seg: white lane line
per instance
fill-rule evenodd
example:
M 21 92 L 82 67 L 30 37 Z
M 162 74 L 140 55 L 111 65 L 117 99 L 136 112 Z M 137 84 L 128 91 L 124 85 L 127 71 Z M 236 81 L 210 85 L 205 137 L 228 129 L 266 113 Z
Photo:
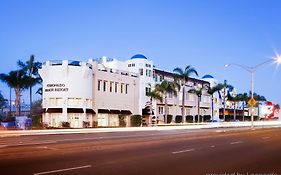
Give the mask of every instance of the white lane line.
M 242 141 L 235 141 L 237 142 L 232 142 L 230 143 L 231 145 L 245 143 Z
M 177 154 L 182 153 L 195 151 L 195 149 L 186 149 L 188 150 L 184 150 L 172 152 L 172 154 Z
M 263 140 L 268 139 L 270 139 L 270 137 L 262 137 Z
M 0 145 L 0 148 L 8 147 L 17 146 L 29 146 L 36 145 L 49 144 L 58 143 L 55 141 L 46 141 L 42 142 L 39 142 L 35 143 L 37 142 L 33 143 L 30 142 L 26 143 L 12 144 L 6 145 Z
M 8 146 L 9 145 L 0 145 L 0 148 L 4 148 Z
M 86 168 L 90 168 L 91 166 L 92 165 L 87 165 L 85 166 L 73 167 L 71 168 L 61 169 L 49 171 L 36 173 L 32 174 L 34 175 L 39 175 L 48 174 L 60 172 L 68 171 L 80 169 Z
M 215 148 L 215 145 L 212 145 L 209 147 L 214 148 Z

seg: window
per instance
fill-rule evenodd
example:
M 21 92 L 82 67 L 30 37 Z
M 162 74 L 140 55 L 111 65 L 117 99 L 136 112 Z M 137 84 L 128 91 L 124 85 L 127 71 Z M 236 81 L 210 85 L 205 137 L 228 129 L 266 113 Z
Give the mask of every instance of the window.
M 165 114 L 164 113 L 164 107 L 163 106 L 159 106 L 158 109 L 158 113 L 161 115 Z
M 124 85 L 125 84 L 121 83 L 121 93 L 123 93 Z
M 56 106 L 56 103 L 55 98 L 50 98 L 49 101 L 50 106 Z
M 107 81 L 104 81 L 103 84 L 103 90 L 105 93 L 107 85 Z
M 171 98 L 169 99 L 173 98 L 173 93 L 168 93 L 168 98 Z
M 82 99 L 80 98 L 68 98 L 68 105 L 71 106 L 81 106 L 82 104 Z
M 147 77 L 151 77 L 151 70 L 147 69 L 146 70 L 146 75 Z
M 113 83 L 115 82 L 110 82 L 110 92 L 113 92 Z
M 194 101 L 194 95 L 190 93 L 188 93 L 188 97 L 189 101 Z
M 75 102 L 74 103 L 74 98 L 68 98 L 68 105 L 70 106 L 74 106 Z
M 215 104 L 219 103 L 218 102 L 217 98 L 216 97 L 213 99 Z
M 151 89 L 150 87 L 146 87 L 145 90 L 147 97 L 149 93 L 150 93 Z
M 115 82 L 115 93 L 119 92 L 118 91 L 118 82 Z
M 75 104 L 76 106 L 80 106 L 82 101 L 82 99 L 80 98 L 76 98 L 75 100 Z
M 190 110 L 191 112 L 190 108 L 185 108 L 185 115 L 190 115 Z
M 63 104 L 63 99 L 62 98 L 58 98 L 57 97 L 56 102 L 58 106 L 62 106 Z
M 150 71 L 149 69 L 149 77 L 151 77 L 152 73 L 151 69 Z
M 149 64 L 145 64 L 147 65 L 145 66 L 150 68 L 152 66 Z
M 128 88 L 129 84 L 126 84 L 125 89 L 125 93 L 128 94 Z
M 128 67 L 131 67 L 133 65 L 129 64 L 128 63 Z
M 141 69 L 143 68 L 139 69 L 140 75 L 143 75 L 143 69 Z
M 98 91 L 102 90 L 101 89 L 101 80 L 98 80 Z
M 159 76 L 158 75 L 154 75 L 154 78 L 155 82 L 158 82 Z
M 91 108 L 92 106 L 92 100 L 88 99 L 86 99 L 86 106 Z
M 160 75 L 160 82 L 162 82 L 164 78 L 164 76 L 162 75 Z
M 132 67 L 135 67 L 135 64 L 133 62 Z

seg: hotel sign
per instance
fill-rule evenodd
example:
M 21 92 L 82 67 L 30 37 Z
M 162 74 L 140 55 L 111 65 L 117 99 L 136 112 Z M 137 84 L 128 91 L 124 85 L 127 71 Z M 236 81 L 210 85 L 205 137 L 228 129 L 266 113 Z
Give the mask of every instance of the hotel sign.
M 67 92 L 68 90 L 68 88 L 64 86 L 66 85 L 64 84 L 47 84 L 45 90 L 43 91 L 48 92 Z

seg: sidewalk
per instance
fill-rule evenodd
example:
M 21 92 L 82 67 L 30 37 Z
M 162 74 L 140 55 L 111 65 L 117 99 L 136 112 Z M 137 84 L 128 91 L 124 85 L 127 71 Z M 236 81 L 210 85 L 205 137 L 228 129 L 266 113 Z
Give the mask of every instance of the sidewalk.
M 120 132 L 141 131 L 161 131 L 165 130 L 194 129 L 200 129 L 221 128 L 228 128 L 245 127 L 249 127 L 251 126 L 251 122 L 218 122 L 214 123 L 210 123 L 188 124 L 183 124 L 176 126 L 165 126 L 143 127 L 138 127 L 116 128 L 94 128 L 72 129 L 56 129 L 34 130 L 8 130 L 0 131 L 0 137 L 20 136 L 27 135 L 40 135 L 61 134 L 65 134 L 86 133 L 91 133 L 112 132 Z M 254 122 L 254 126 L 257 127 L 281 127 L 281 121 L 256 121 L 258 122 Z

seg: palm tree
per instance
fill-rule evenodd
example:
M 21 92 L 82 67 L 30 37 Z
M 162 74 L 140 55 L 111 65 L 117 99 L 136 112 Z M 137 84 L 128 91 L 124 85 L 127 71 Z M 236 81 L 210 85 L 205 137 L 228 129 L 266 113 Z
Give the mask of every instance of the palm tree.
M 3 109 L 6 105 L 8 100 L 4 98 L 4 97 L 1 92 L 0 90 L 0 108 L 2 113 L 3 111 Z
M 200 121 L 200 105 L 201 97 L 203 93 L 204 88 L 205 89 L 202 85 L 201 87 L 195 88 L 190 89 L 188 92 L 196 95 L 197 97 L 197 111 L 198 113 L 197 112 L 198 118 L 198 124 Z M 202 117 L 202 123 L 204 119 Z
M 150 113 L 150 117 L 153 113 L 152 104 L 153 99 L 162 101 L 162 98 L 160 94 L 154 90 L 149 92 L 145 95 L 149 97 L 150 97 L 150 103 L 149 107 Z
M 19 70 L 17 71 L 10 71 L 9 74 L 0 74 L 0 80 L 7 84 L 9 87 L 14 89 L 15 91 L 16 98 L 15 102 L 16 108 L 16 115 L 19 116 L 20 116 L 21 112 L 20 106 L 21 100 L 21 94 L 24 89 L 28 88 L 27 82 L 29 81 L 29 76 L 28 78 L 23 70 Z
M 227 92 L 232 90 L 233 88 L 233 86 L 227 83 L 227 80 L 224 80 L 223 86 L 222 90 L 223 88 L 223 119 L 225 122 L 225 114 L 226 102 Z
M 29 80 L 27 82 L 29 86 L 30 105 L 30 115 L 32 115 L 32 87 L 36 85 L 37 84 L 42 82 L 42 80 L 39 75 L 38 70 L 42 65 L 43 64 L 39 62 L 35 62 L 35 56 L 33 55 L 31 55 L 29 59 L 29 60 L 24 63 L 22 61 L 18 61 L 18 65 L 23 69 L 29 78 Z
M 223 90 L 223 84 L 220 83 L 212 87 L 209 87 L 207 92 L 211 95 L 211 109 L 212 107 L 211 111 L 212 121 L 214 118 L 213 119 L 214 115 L 214 93 L 219 92 L 222 88 Z
M 168 110 L 167 101 L 167 95 L 170 93 L 174 94 L 176 97 L 177 93 L 177 88 L 178 90 L 179 86 L 176 81 L 169 81 L 165 80 L 160 83 L 162 84 L 156 84 L 155 86 L 155 90 L 154 90 L 157 97 L 161 101 L 163 101 L 164 98 L 164 105 L 165 103 L 164 110 L 165 115 L 164 120 L 165 124 L 167 121 Z
M 175 73 L 175 77 L 176 79 L 180 79 L 181 81 L 181 86 L 183 87 L 182 92 L 183 90 L 182 97 L 182 121 L 183 123 L 187 122 L 185 120 L 185 90 L 186 84 L 188 81 L 191 75 L 194 74 L 197 76 L 198 76 L 198 74 L 196 70 L 192 67 L 189 65 L 184 68 L 186 69 L 182 69 L 178 67 L 173 70 Z
M 244 115 L 245 111 L 245 105 L 246 105 L 249 98 L 247 94 L 248 93 L 242 93 L 244 94 L 241 93 L 237 95 L 237 98 L 240 99 L 238 100 L 242 102 L 242 112 L 243 110 L 242 116 L 244 122 L 245 119 L 245 113 Z
M 234 120 L 236 120 L 236 106 L 237 102 L 241 101 L 241 97 L 238 95 L 234 96 L 229 93 L 228 92 L 227 97 L 228 101 L 232 101 L 234 105 Z

